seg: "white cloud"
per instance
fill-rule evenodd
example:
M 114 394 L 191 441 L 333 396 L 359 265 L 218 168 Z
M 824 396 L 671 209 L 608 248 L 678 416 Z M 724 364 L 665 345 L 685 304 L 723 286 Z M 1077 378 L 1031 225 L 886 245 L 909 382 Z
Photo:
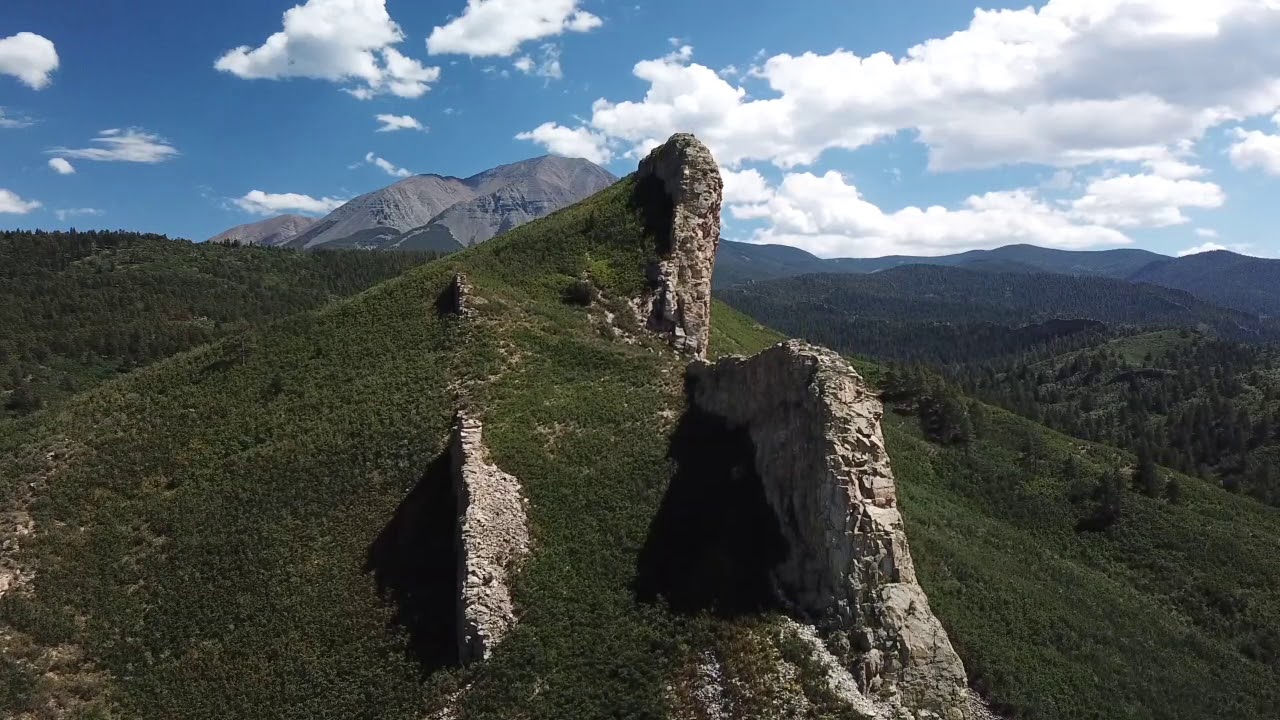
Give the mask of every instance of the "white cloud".
M 612 154 L 603 135 L 584 128 L 570 128 L 551 123 L 546 123 L 530 131 L 519 133 L 515 139 L 533 141 L 543 146 L 552 154 L 568 157 L 583 158 L 598 164 L 606 163 L 612 158 Z
M 59 60 L 54 43 L 44 37 L 30 32 L 20 32 L 12 36 L 0 39 L 0 74 L 11 75 L 34 90 L 39 90 L 49 85 L 52 81 L 52 73 L 59 67 Z
M 1219 233 L 1215 230 L 1210 228 L 1196 228 L 1194 231 L 1198 237 L 1209 239 L 1215 239 L 1219 237 Z
M 50 159 L 48 162 L 49 167 L 59 174 L 64 175 L 74 174 L 76 172 L 74 166 L 64 158 L 56 157 Z
M 777 243 L 799 247 L 821 256 L 868 256 L 898 253 L 938 255 L 969 249 L 1024 242 L 1053 247 L 1077 249 L 1127 244 L 1131 240 L 1119 230 L 1080 220 L 1069 211 L 1057 208 L 1039 198 L 1033 191 L 1022 189 L 970 196 L 959 209 L 909 207 L 888 213 L 863 198 L 859 190 L 834 171 L 819 175 L 808 173 L 788 173 L 766 202 L 728 206 L 731 216 L 740 220 L 767 220 L 769 224 L 750 239 L 755 242 Z
M 154 164 L 169 160 L 179 155 L 179 151 L 164 138 L 139 128 L 103 130 L 91 141 L 101 146 L 78 149 L 73 149 L 62 147 L 52 149 L 47 152 L 61 158 L 78 159 L 107 162 L 128 162 Z
M 1237 128 L 1232 132 L 1237 141 L 1227 151 L 1233 165 L 1238 169 L 1244 170 L 1256 168 L 1270 175 L 1280 176 L 1280 134 L 1273 135 L 1258 131 L 1247 131 Z M 1280 113 L 1274 117 L 1275 124 L 1280 126 Z
M 277 194 L 254 190 L 241 197 L 233 199 L 232 202 L 246 212 L 261 215 L 273 215 L 289 212 L 294 212 L 313 215 L 321 215 L 326 214 L 344 204 L 345 200 L 327 197 L 317 199 L 305 194 L 287 193 Z
M 1208 252 L 1228 250 L 1226 246 L 1213 242 L 1208 242 L 1201 245 L 1185 249 L 1176 253 L 1177 257 L 1181 257 Z
M 43 206 L 39 201 L 25 201 L 15 193 L 6 189 L 0 189 L 0 214 L 26 214 Z
M 372 152 L 368 152 L 365 157 L 365 162 L 375 166 L 392 176 L 402 178 L 411 176 L 414 173 L 404 168 L 398 167 L 383 158 L 377 156 Z
M 513 62 L 513 66 L 522 73 L 557 80 L 563 77 L 562 67 L 560 61 L 560 48 L 553 43 L 545 43 L 540 48 L 541 56 L 537 61 L 529 55 L 525 55 L 518 58 Z
M 422 125 L 420 121 L 413 117 L 408 115 L 404 115 L 378 114 L 375 119 L 383 125 L 378 128 L 377 132 L 392 132 L 402 130 L 406 130 L 427 131 L 426 127 Z
M 649 85 L 643 99 L 595 101 L 585 127 L 629 149 L 629 156 L 679 130 L 697 133 L 726 167 L 757 159 L 785 168 L 814 164 L 827 149 L 855 149 L 905 131 L 927 147 L 932 170 L 951 170 L 1028 163 L 1070 168 L 1105 161 L 1151 164 L 1151 172 L 1172 179 L 1186 179 L 1200 172 L 1176 152 L 1222 122 L 1274 112 L 1280 104 L 1280 8 L 1274 0 L 1219 0 L 1199 3 L 1164 0 L 1049 0 L 1043 7 L 976 12 L 966 29 L 918 44 L 900 58 L 881 52 L 864 57 L 849 51 L 776 55 L 763 60 L 750 74 L 768 86 L 753 93 L 679 52 L 635 64 L 634 74 Z
M 0 107 L 0 129 L 15 129 L 28 127 L 33 124 L 32 119 L 22 116 L 13 116 L 7 115 L 6 108 Z
M 71 208 L 69 209 L 59 209 L 54 212 L 59 221 L 65 222 L 69 218 L 81 216 L 99 216 L 104 214 L 102 210 L 93 208 Z
M 1163 227 L 1187 223 L 1189 219 L 1182 212 L 1183 208 L 1211 209 L 1221 207 L 1225 201 L 1225 194 L 1219 186 L 1213 183 L 1186 179 L 1174 180 L 1156 175 L 1137 175 L 1124 174 L 1095 180 L 1089 183 L 1084 195 L 1072 203 L 1073 212 L 1085 221 L 1113 227 Z
M 763 175 L 757 169 L 748 169 L 740 171 L 734 171 L 727 169 L 720 169 L 724 184 L 723 199 L 724 204 L 754 204 L 766 202 L 772 198 L 773 192 Z
M 435 27 L 427 40 L 428 53 L 432 55 L 454 53 L 477 57 L 514 55 L 523 42 L 559 35 L 565 32 L 587 32 L 600 26 L 603 22 L 597 16 L 577 8 L 580 0 L 468 0 L 463 14 L 444 25 Z
M 227 52 L 215 62 L 215 68 L 245 79 L 280 79 L 298 77 L 359 84 L 346 90 L 356 97 L 364 100 L 386 92 L 400 97 L 415 98 L 422 96 L 440 76 L 439 67 L 425 67 L 418 61 L 407 57 L 392 47 L 404 40 L 404 33 L 387 12 L 384 0 L 309 0 L 284 12 L 282 31 L 273 34 L 259 47 L 240 46 Z

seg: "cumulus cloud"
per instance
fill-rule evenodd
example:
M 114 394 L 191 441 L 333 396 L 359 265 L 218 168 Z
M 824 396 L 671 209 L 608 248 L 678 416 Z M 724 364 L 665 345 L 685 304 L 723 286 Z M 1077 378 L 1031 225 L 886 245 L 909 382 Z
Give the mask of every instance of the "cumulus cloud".
M 20 32 L 15 35 L 0 39 L 0 74 L 12 76 L 33 89 L 38 90 L 48 86 L 52 81 L 52 73 L 59 67 L 59 60 L 54 43 L 42 36 L 29 32 Z
M 754 204 L 767 202 L 773 196 L 773 192 L 763 175 L 757 169 L 749 169 L 738 171 L 722 168 L 721 173 L 724 184 L 723 195 L 723 201 L 727 204 Z
M 440 77 L 440 68 L 425 66 L 392 47 L 404 40 L 404 33 L 387 12 L 384 0 L 308 0 L 284 13 L 282 30 L 273 34 L 259 47 L 240 46 L 227 52 L 215 62 L 215 68 L 244 79 L 279 79 L 299 77 L 341 82 L 355 82 L 356 86 L 346 90 L 364 100 L 383 93 L 409 98 L 421 97 Z
M 601 165 L 612 159 L 612 153 L 608 146 L 606 136 L 586 128 L 569 128 L 552 123 L 546 123 L 530 131 L 519 133 L 516 139 L 536 142 L 546 148 L 551 154 L 569 157 L 583 158 Z
M 375 119 L 382 124 L 376 132 L 391 132 L 403 130 L 407 130 L 426 131 L 427 129 L 421 122 L 412 116 L 406 115 L 378 114 Z
M 102 210 L 94 208 L 70 208 L 68 209 L 60 209 L 53 211 L 60 222 L 64 222 L 73 217 L 88 216 L 99 216 L 104 214 Z
M 1280 134 L 1269 134 L 1259 131 L 1247 131 L 1236 127 L 1233 132 L 1236 141 L 1227 151 L 1233 165 L 1240 170 L 1258 169 L 1270 175 L 1280 176 Z M 1280 128 L 1280 113 L 1272 119 Z
M 1106 161 L 1138 163 L 1169 161 L 1171 148 L 1201 138 L 1207 129 L 1229 121 L 1274 112 L 1280 105 L 1280 7 L 1273 2 L 1238 0 L 1196 3 L 1161 0 L 1050 0 L 1038 9 L 976 11 L 968 27 L 945 37 L 926 40 L 899 57 L 880 52 L 863 57 L 849 50 L 768 57 L 747 73 L 768 88 L 749 95 L 744 87 L 679 52 L 637 63 L 632 72 L 649 86 L 642 99 L 596 101 L 584 126 L 629 148 L 629 156 L 677 131 L 693 131 L 708 144 L 721 162 L 734 168 L 744 161 L 767 161 L 785 169 L 812 164 L 828 149 L 855 149 L 906 130 L 927 148 L 932 170 L 951 170 L 1026 163 L 1071 167 Z M 1159 175 L 1192 177 L 1194 165 L 1165 165 Z
M 59 174 L 64 175 L 74 174 L 76 171 L 73 165 L 65 159 L 60 157 L 50 158 L 48 162 L 49 167 Z
M 37 201 L 29 201 L 23 200 L 18 194 L 6 189 L 0 189 L 0 214 L 26 214 L 41 207 L 41 203 Z
M 1209 239 L 1215 239 L 1219 237 L 1219 233 L 1215 230 L 1210 228 L 1196 228 L 1194 231 L 1198 237 Z
M 7 114 L 6 108 L 0 107 L 0 129 L 15 129 L 29 127 L 34 123 L 29 118 L 21 116 L 14 116 Z
M 518 58 L 513 62 L 513 66 L 522 73 L 550 79 L 560 79 L 564 76 L 560 60 L 560 50 L 558 46 L 552 43 L 545 43 L 540 48 L 540 57 L 536 59 L 528 54 Z
M 523 42 L 555 36 L 568 32 L 587 32 L 600 26 L 602 22 L 599 17 L 578 8 L 581 0 L 469 0 L 463 14 L 442 26 L 435 27 L 427 40 L 428 54 L 464 54 L 474 57 L 513 56 Z
M 269 193 L 259 190 L 253 190 L 240 198 L 236 198 L 231 201 L 241 209 L 249 213 L 267 216 L 290 212 L 312 215 L 321 215 L 329 213 L 347 201 L 329 197 L 315 198 L 305 194 L 289 193 Z
M 373 152 L 368 152 L 365 157 L 365 162 L 382 170 L 392 177 L 405 178 L 414 174 L 407 169 L 395 166 L 394 164 L 380 157 L 376 156 Z
M 1215 183 L 1183 179 L 1175 180 L 1155 175 L 1137 175 L 1124 174 L 1091 181 L 1087 187 L 1084 195 L 1073 202 L 1072 207 L 1076 215 L 1087 221 L 1114 227 L 1164 227 L 1186 223 L 1190 220 L 1181 212 L 1185 208 L 1212 209 L 1222 206 L 1225 201 L 1225 192 Z
M 823 174 L 788 173 L 763 202 L 729 205 L 729 212 L 734 219 L 770 221 L 752 237 L 752 241 L 797 246 L 820 256 L 877 255 L 900 253 L 939 255 L 970 249 L 1022 242 L 1073 249 L 1129 244 L 1130 240 L 1122 231 L 1085 221 L 1043 200 L 1027 188 L 969 196 L 960 207 L 908 207 L 888 213 L 864 198 L 859 190 L 836 171 Z
M 164 138 L 139 128 L 102 130 L 92 141 L 100 146 L 77 149 L 61 147 L 52 149 L 47 152 L 60 158 L 67 158 L 106 162 L 128 162 L 154 164 L 169 160 L 179 155 L 179 151 Z

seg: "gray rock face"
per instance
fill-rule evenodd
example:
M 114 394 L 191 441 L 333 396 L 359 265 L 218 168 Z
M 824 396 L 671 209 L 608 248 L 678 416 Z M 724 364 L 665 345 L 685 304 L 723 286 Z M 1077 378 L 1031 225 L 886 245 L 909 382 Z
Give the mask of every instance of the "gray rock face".
M 289 243 L 291 247 L 320 248 L 356 247 L 393 250 L 454 250 L 487 240 L 497 234 L 577 202 L 617 181 L 613 175 L 586 160 L 544 156 L 487 170 L 465 179 L 432 175 L 420 175 L 407 178 L 388 187 L 357 197 L 320 220 L 315 226 Z
M 451 448 L 454 488 L 458 504 L 458 580 L 459 594 L 457 608 L 459 658 L 464 664 L 484 660 L 515 624 L 516 618 L 511 593 L 512 576 L 529 552 L 530 540 L 525 503 L 518 480 L 490 463 L 483 443 L 481 422 L 460 411 L 456 418 Z
M 235 227 L 208 239 L 207 242 L 228 242 L 236 241 L 245 245 L 260 245 L 273 246 L 286 244 L 295 237 L 308 229 L 317 222 L 316 219 L 297 215 L 287 214 Z
M 776 345 L 751 358 L 730 357 L 714 365 L 695 361 L 688 370 L 692 405 L 725 419 L 731 427 L 746 428 L 754 444 L 755 466 L 790 549 L 787 559 L 772 571 L 776 586 L 795 614 L 826 632 L 844 635 L 858 656 L 852 672 L 863 692 L 895 709 L 894 715 L 916 718 L 963 718 L 967 717 L 966 672 L 916 579 L 901 516 L 896 507 L 896 488 L 881 430 L 882 405 L 851 366 L 835 353 L 796 340 Z
M 660 181 L 673 206 L 669 242 L 660 254 L 660 261 L 654 273 L 657 289 L 639 299 L 639 312 L 650 328 L 668 337 L 675 348 L 700 358 L 705 356 L 710 325 L 711 280 L 720 234 L 720 217 L 723 183 L 718 167 L 709 150 L 692 134 L 675 134 L 664 144 L 654 149 L 640 164 L 636 176 L 637 184 L 653 179 Z

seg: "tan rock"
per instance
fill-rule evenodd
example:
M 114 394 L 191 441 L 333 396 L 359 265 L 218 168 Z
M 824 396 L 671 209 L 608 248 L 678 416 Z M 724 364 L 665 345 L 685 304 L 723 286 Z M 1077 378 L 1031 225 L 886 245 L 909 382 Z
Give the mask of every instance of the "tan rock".
M 724 418 L 731 427 L 747 429 L 754 444 L 756 468 L 790 550 L 787 559 L 772 571 L 774 582 L 795 615 L 829 633 L 844 633 L 859 656 L 852 670 L 862 690 L 915 718 L 966 717 L 966 674 L 939 621 L 932 615 L 923 589 L 917 584 L 902 518 L 896 507 L 896 488 L 881 430 L 882 405 L 851 366 L 834 352 L 795 340 L 776 345 L 751 358 L 727 357 L 714 365 L 696 361 L 688 370 L 691 404 Z
M 653 278 L 656 288 L 639 299 L 638 311 L 650 328 L 668 338 L 675 348 L 700 358 L 705 356 L 710 328 L 711 280 L 720 233 L 720 217 L 723 183 L 717 164 L 708 149 L 692 135 L 681 133 L 672 136 L 667 142 L 655 149 L 640 163 L 636 176 L 637 184 L 653 177 L 660 180 L 673 205 L 669 243 L 659 251 L 660 259 Z
M 458 506 L 459 547 L 458 570 L 458 633 L 459 657 L 463 664 L 485 659 L 517 622 L 511 593 L 512 577 L 531 548 L 525 503 L 518 480 L 491 463 L 483 443 L 481 422 L 460 412 L 456 418 L 451 448 L 454 488 Z

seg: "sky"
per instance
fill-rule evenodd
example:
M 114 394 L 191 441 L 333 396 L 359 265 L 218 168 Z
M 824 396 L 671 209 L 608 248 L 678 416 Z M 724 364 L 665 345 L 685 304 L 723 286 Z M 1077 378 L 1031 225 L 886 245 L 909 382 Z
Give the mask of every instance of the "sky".
M 233 226 L 288 211 L 315 216 L 415 172 L 461 176 L 545 153 L 584 157 L 624 176 L 646 152 L 675 132 L 694 132 L 714 153 L 725 177 L 724 239 L 794 245 L 822 256 L 936 255 L 1021 242 L 1067 249 L 1144 248 L 1172 255 L 1217 249 L 1280 257 L 1280 0 L 1051 0 L 1033 5 L 951 0 L 430 0 L 224 0 L 214 3 L 149 0 L 4 0 L 0 10 L 0 228 L 123 228 L 201 240 Z

